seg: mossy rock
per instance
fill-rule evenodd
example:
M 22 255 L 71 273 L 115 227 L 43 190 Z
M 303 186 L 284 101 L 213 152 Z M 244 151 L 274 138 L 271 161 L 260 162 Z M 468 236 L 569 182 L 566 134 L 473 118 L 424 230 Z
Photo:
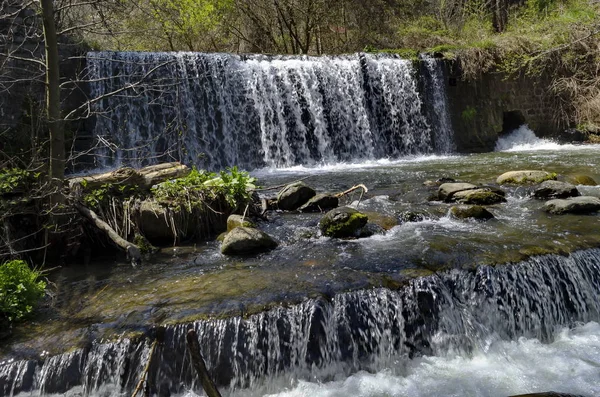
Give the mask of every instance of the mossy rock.
M 453 200 L 463 204 L 486 205 L 491 205 L 499 203 L 506 202 L 504 196 L 497 193 L 486 188 L 479 189 L 469 190 L 458 192 L 453 195 Z
M 587 175 L 578 174 L 576 175 L 570 175 L 566 177 L 567 181 L 575 185 L 593 186 L 597 186 L 598 185 L 596 181 L 591 177 Z
M 340 207 L 330 211 L 324 215 L 319 224 L 320 230 L 324 236 L 341 238 L 354 237 L 358 237 L 362 228 L 368 223 L 368 216 L 350 207 Z
M 455 218 L 462 219 L 473 218 L 471 219 L 485 220 L 492 219 L 495 217 L 487 209 L 482 206 L 476 205 L 469 206 L 467 205 L 460 205 L 458 206 L 453 206 L 450 211 Z
M 475 185 L 470 183 L 463 183 L 459 182 L 457 183 L 444 183 L 439 186 L 437 195 L 440 199 L 448 202 L 453 200 L 453 197 L 456 193 L 468 190 L 473 190 L 479 187 Z
M 238 227 L 255 227 L 255 224 L 242 215 L 233 214 L 228 217 L 227 222 L 227 232 L 229 232 L 235 228 Z
M 557 180 L 557 175 L 556 173 L 538 170 L 520 170 L 518 171 L 510 171 L 505 173 L 501 175 L 497 178 L 496 183 L 500 185 L 507 184 L 515 184 L 519 185 L 526 184 L 534 184 L 541 183 L 547 180 Z

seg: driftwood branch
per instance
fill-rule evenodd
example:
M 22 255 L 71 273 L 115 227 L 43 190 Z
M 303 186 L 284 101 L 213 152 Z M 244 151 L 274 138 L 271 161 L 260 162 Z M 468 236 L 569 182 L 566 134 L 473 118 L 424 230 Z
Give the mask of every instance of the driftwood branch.
M 153 343 L 151 347 L 146 365 L 142 373 L 139 381 L 136 388 L 133 393 L 131 397 L 136 397 L 138 393 L 142 391 L 145 382 L 147 378 L 147 377 L 154 353 L 155 350 L 158 343 L 158 339 L 153 342 Z
M 352 192 L 358 189 L 363 189 L 363 194 L 368 192 L 368 188 L 363 184 L 360 184 L 355 186 L 343 192 L 337 194 L 334 196 L 339 198 Z
M 87 218 L 99 229 L 106 233 L 109 238 L 118 246 L 126 252 L 129 258 L 134 264 L 141 263 L 141 251 L 136 245 L 124 239 L 96 214 L 91 210 L 80 204 L 75 203 L 74 206 L 81 214 Z
M 193 329 L 188 331 L 186 339 L 189 352 L 190 352 L 192 363 L 200 379 L 202 386 L 208 397 L 222 397 L 209 375 L 203 358 L 201 354 L 200 347 L 196 333 Z
M 140 189 L 149 190 L 152 186 L 165 181 L 186 176 L 191 172 L 190 168 L 177 162 L 154 165 L 142 168 L 137 170 L 127 167 L 121 168 L 111 172 L 80 177 L 72 178 L 68 180 L 68 185 L 71 190 L 81 187 L 88 190 L 94 190 L 106 184 L 120 184 L 132 186 L 137 185 Z

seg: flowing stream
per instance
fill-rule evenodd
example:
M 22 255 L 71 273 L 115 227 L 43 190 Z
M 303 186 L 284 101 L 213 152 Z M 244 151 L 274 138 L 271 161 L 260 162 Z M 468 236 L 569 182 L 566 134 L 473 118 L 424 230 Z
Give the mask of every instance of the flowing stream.
M 56 270 L 48 276 L 56 293 L 37 319 L 20 327 L 9 344 L 0 347 L 0 395 L 130 396 L 149 361 L 146 393 L 159 396 L 194 396 L 202 394 L 186 353 L 185 338 L 188 329 L 196 329 L 209 370 L 225 396 L 360 396 L 503 396 L 552 390 L 592 397 L 600 394 L 600 238 L 597 214 L 552 216 L 541 210 L 543 202 L 532 198 L 532 186 L 503 186 L 508 202 L 487 207 L 495 218 L 485 222 L 457 219 L 449 215 L 451 204 L 427 200 L 436 189 L 423 183 L 441 178 L 492 185 L 504 170 L 539 169 L 555 172 L 564 180 L 575 181 L 581 174 L 600 182 L 600 145 L 565 145 L 538 138 L 525 126 L 499 139 L 494 153 L 455 155 L 441 62 L 424 56 L 419 72 L 408 61 L 391 56 L 360 54 L 341 57 L 277 57 L 182 53 L 89 53 L 93 96 L 100 97 L 127 83 L 133 84 L 127 93 L 98 100 L 94 134 L 104 144 L 102 166 L 136 165 L 172 159 L 214 169 L 237 164 L 249 169 L 262 186 L 274 186 L 303 178 L 319 192 L 341 192 L 359 183 L 367 184 L 369 193 L 346 196 L 344 204 L 356 207 L 385 227 L 385 232 L 354 240 L 327 239 L 318 233 L 319 214 L 269 212 L 269 221 L 257 225 L 280 242 L 278 249 L 252 257 L 225 257 L 217 240 L 166 249 L 151 262 L 137 268 L 105 258 L 89 265 Z M 576 186 L 582 194 L 600 197 L 600 186 Z M 158 326 L 164 326 L 164 342 L 151 353 Z

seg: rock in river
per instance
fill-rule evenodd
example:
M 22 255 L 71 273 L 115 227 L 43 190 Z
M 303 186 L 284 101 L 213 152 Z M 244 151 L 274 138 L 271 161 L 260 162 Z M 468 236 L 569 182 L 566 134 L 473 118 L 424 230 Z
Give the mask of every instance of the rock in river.
M 580 214 L 585 214 L 600 211 L 600 199 L 590 196 L 580 196 L 564 199 L 555 199 L 546 202 L 543 208 L 546 212 L 553 214 L 565 214 L 569 213 Z
M 496 203 L 506 202 L 504 195 L 492 190 L 488 188 L 479 188 L 481 189 L 467 190 L 458 192 L 453 195 L 453 200 L 464 204 L 487 205 L 498 204 Z
M 226 255 L 239 255 L 263 252 L 266 252 L 278 246 L 277 242 L 267 234 L 257 229 L 246 227 L 236 227 L 226 235 L 222 243 L 221 252 Z
M 493 214 L 492 214 L 485 208 L 481 206 L 477 205 L 470 206 L 466 205 L 459 205 L 451 208 L 451 214 L 455 217 L 459 219 L 473 218 L 475 219 L 486 220 L 494 218 Z
M 468 190 L 473 190 L 479 188 L 476 185 L 468 183 L 443 183 L 438 190 L 438 199 L 446 201 L 451 201 L 456 193 Z
M 286 186 L 280 191 L 277 197 L 277 204 L 279 209 L 290 211 L 296 210 L 310 199 L 316 195 L 315 190 L 303 182 L 299 182 L 293 183 Z
M 540 183 L 547 180 L 556 180 L 556 174 L 545 171 L 537 170 L 521 170 L 519 171 L 510 171 L 503 174 L 498 177 L 496 181 L 498 185 L 507 184 L 521 184 L 536 183 Z
M 550 180 L 548 181 L 544 181 L 534 192 L 534 197 L 538 199 L 565 198 L 580 196 L 579 192 L 575 186 L 569 183 Z
M 352 208 L 346 207 L 340 207 L 330 211 L 324 215 L 319 224 L 322 234 L 329 237 L 336 237 L 340 238 L 349 237 L 358 237 L 362 228 L 368 223 L 368 217 L 364 214 Z
M 255 225 L 246 217 L 241 216 L 243 215 L 231 214 L 227 219 L 227 232 L 229 232 L 235 228 L 238 227 L 255 227 Z
M 318 194 L 313 197 L 309 199 L 306 203 L 299 208 L 299 211 L 304 212 L 323 212 L 338 207 L 339 203 L 338 197 L 328 194 Z

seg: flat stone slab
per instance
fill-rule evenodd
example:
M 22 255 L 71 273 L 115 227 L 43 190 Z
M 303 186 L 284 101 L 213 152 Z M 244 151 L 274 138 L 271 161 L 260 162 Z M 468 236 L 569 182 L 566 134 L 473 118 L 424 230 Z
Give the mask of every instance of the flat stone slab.
M 543 207 L 544 211 L 554 214 L 565 214 L 569 213 L 576 214 L 588 214 L 600 211 L 600 199 L 592 196 L 580 196 L 564 199 L 556 199 L 547 201 Z
M 520 170 L 518 171 L 510 171 L 505 173 L 501 175 L 497 178 L 496 183 L 500 185 L 505 184 L 519 184 L 536 183 L 540 183 L 547 180 L 552 180 L 556 179 L 556 174 L 550 172 L 538 170 Z
M 478 189 L 478 186 L 470 183 L 462 183 L 445 183 L 441 185 L 438 189 L 438 196 L 440 200 L 448 201 L 452 200 L 452 198 L 456 193 L 468 190 Z

